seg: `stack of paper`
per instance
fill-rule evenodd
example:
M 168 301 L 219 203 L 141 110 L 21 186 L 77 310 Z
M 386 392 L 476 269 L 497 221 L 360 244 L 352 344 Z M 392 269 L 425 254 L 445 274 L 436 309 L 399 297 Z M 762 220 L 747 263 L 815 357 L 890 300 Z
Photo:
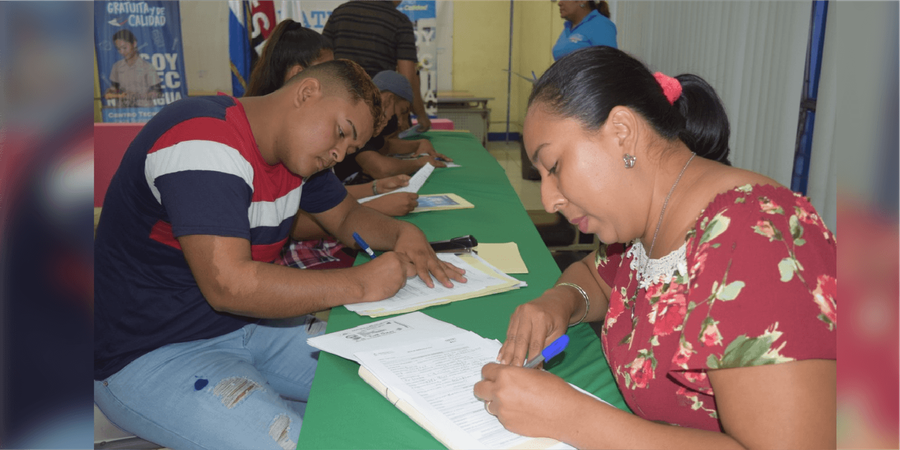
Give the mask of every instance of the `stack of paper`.
M 516 289 L 526 284 L 507 275 L 477 255 L 471 254 L 458 255 L 446 253 L 439 253 L 438 258 L 465 270 L 466 283 L 453 282 L 454 286 L 450 288 L 445 287 L 432 277 L 435 286 L 429 289 L 419 277 L 409 278 L 406 285 L 395 296 L 380 301 L 344 305 L 347 309 L 366 316 L 375 317 L 414 311 L 430 306 L 448 303 Z
M 519 251 L 518 246 L 515 242 L 509 242 L 507 243 L 481 243 L 473 248 L 478 255 L 503 272 L 509 274 L 524 274 L 529 272 L 523 260 Z
M 361 204 L 392 193 L 402 192 L 417 193 L 424 184 L 435 168 L 429 163 L 420 168 L 410 179 L 408 185 L 397 189 L 388 193 L 380 194 L 362 198 L 357 201 Z
M 361 363 L 359 373 L 362 378 L 393 404 L 447 447 L 453 449 L 523 448 L 573 448 L 552 439 L 524 437 L 506 430 L 495 417 L 485 412 L 484 404 L 473 395 L 474 384 L 481 380 L 481 369 L 486 363 L 494 362 L 501 346 L 500 342 L 483 338 L 477 334 L 416 312 L 309 339 L 309 345 Z

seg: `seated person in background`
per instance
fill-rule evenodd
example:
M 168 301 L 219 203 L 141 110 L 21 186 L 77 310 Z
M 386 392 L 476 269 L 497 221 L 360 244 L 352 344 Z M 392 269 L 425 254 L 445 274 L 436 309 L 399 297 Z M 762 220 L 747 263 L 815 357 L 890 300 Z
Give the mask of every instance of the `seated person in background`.
M 464 281 L 461 270 L 438 260 L 421 229 L 359 205 L 331 173 L 315 178 L 369 140 L 382 117 L 379 92 L 360 65 L 339 59 L 308 68 L 271 95 L 238 99 L 226 95 L 182 99 L 165 107 L 149 121 L 128 148 L 107 192 L 94 243 L 95 266 L 94 401 L 114 424 L 161 446 L 180 449 L 263 448 L 278 450 L 296 447 L 318 354 L 305 340 L 324 331 L 324 325 L 307 314 L 341 304 L 375 301 L 392 296 L 415 274 L 433 287 L 432 275 L 445 286 L 452 286 L 451 280 Z M 290 234 L 295 215 L 301 209 L 311 214 L 328 232 L 353 246 L 352 232 L 358 232 L 374 249 L 391 250 L 354 268 L 326 271 L 295 270 L 272 264 Z
M 578 448 L 834 448 L 836 394 L 836 240 L 808 200 L 769 178 L 727 165 L 729 126 L 725 110 L 713 88 L 698 76 L 687 74 L 673 78 L 651 71 L 626 53 L 606 45 L 577 50 L 559 60 L 536 82 L 529 99 L 523 134 L 526 152 L 541 174 L 541 197 L 547 212 L 561 212 L 584 233 L 595 233 L 603 244 L 599 250 L 564 270 L 558 284 L 513 312 L 497 364 L 486 364 L 473 392 L 507 429 L 523 435 L 555 438 Z M 602 321 L 601 342 L 610 369 L 633 415 L 581 393 L 550 372 L 522 368 L 522 364 L 577 323 Z
M 307 68 L 334 59 L 333 48 L 328 39 L 313 30 L 304 27 L 300 24 L 290 19 L 286 19 L 278 24 L 267 39 L 259 59 L 253 69 L 245 96 L 262 96 L 276 91 L 295 75 Z
M 404 76 L 394 71 L 381 71 L 373 78 L 373 82 L 380 89 L 384 110 L 386 125 L 379 135 L 374 137 L 361 148 L 358 153 L 344 160 L 335 167 L 335 174 L 346 184 L 364 183 L 370 180 L 402 174 L 412 174 L 428 163 L 436 167 L 446 167 L 445 161 L 453 160 L 435 151 L 428 139 L 408 140 L 386 137 L 397 132 L 400 118 L 408 116 L 413 94 L 411 85 Z M 390 155 L 410 155 L 413 158 L 399 159 Z
M 316 31 L 309 29 L 290 19 L 286 19 L 278 24 L 267 40 L 260 57 L 251 74 L 245 97 L 262 96 L 273 92 L 306 68 L 334 59 L 332 46 L 329 40 Z M 309 217 L 301 212 L 297 227 L 304 228 L 304 222 L 308 230 L 303 232 L 307 238 L 300 241 L 292 240 L 277 263 L 295 267 L 325 269 L 351 266 L 356 252 L 351 248 L 347 248 L 334 238 L 326 239 L 329 235 Z M 407 214 L 417 206 L 417 194 L 401 192 L 381 197 L 364 205 L 389 216 L 401 216 Z M 365 184 L 347 186 L 348 193 L 355 199 L 388 192 L 408 184 L 409 176 L 404 174 L 373 180 Z

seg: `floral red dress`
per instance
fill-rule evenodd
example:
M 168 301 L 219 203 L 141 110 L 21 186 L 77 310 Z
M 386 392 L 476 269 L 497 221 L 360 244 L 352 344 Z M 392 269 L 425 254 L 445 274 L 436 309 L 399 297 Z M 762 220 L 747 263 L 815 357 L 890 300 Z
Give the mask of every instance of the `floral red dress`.
M 807 200 L 785 188 L 765 185 L 743 186 L 717 196 L 705 209 L 687 235 L 684 246 L 667 257 L 651 261 L 650 265 L 663 271 L 650 270 L 648 276 L 637 277 L 647 255 L 638 240 L 627 246 L 619 245 L 601 246 L 596 259 L 597 272 L 613 288 L 601 335 L 604 351 L 622 394 L 632 411 L 643 418 L 699 429 L 722 431 L 717 415 L 716 398 L 707 377 L 707 370 L 762 365 L 809 359 L 836 359 L 836 240 Z

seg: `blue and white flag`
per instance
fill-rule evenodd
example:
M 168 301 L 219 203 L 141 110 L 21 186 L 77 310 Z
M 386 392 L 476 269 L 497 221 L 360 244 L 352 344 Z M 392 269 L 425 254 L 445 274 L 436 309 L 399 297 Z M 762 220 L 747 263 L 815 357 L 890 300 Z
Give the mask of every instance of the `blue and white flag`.
M 265 41 L 277 25 L 275 11 L 274 0 L 248 1 L 238 1 L 232 0 L 228 2 L 230 7 L 229 18 L 229 52 L 231 64 L 232 82 L 232 92 L 235 97 L 240 97 L 245 94 L 253 68 L 264 46 Z
M 229 0 L 230 9 L 229 16 L 229 46 L 230 68 L 232 79 L 232 92 L 235 97 L 242 97 L 248 86 L 251 67 L 251 50 L 249 34 L 250 6 L 249 1 Z

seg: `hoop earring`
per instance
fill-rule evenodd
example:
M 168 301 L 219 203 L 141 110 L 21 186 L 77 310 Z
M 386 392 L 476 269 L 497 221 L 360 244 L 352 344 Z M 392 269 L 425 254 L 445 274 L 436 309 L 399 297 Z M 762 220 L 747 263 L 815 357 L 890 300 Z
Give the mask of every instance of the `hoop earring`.
M 636 161 L 636 157 L 632 155 L 628 154 L 623 155 L 624 165 L 626 169 L 630 169 L 634 167 Z

